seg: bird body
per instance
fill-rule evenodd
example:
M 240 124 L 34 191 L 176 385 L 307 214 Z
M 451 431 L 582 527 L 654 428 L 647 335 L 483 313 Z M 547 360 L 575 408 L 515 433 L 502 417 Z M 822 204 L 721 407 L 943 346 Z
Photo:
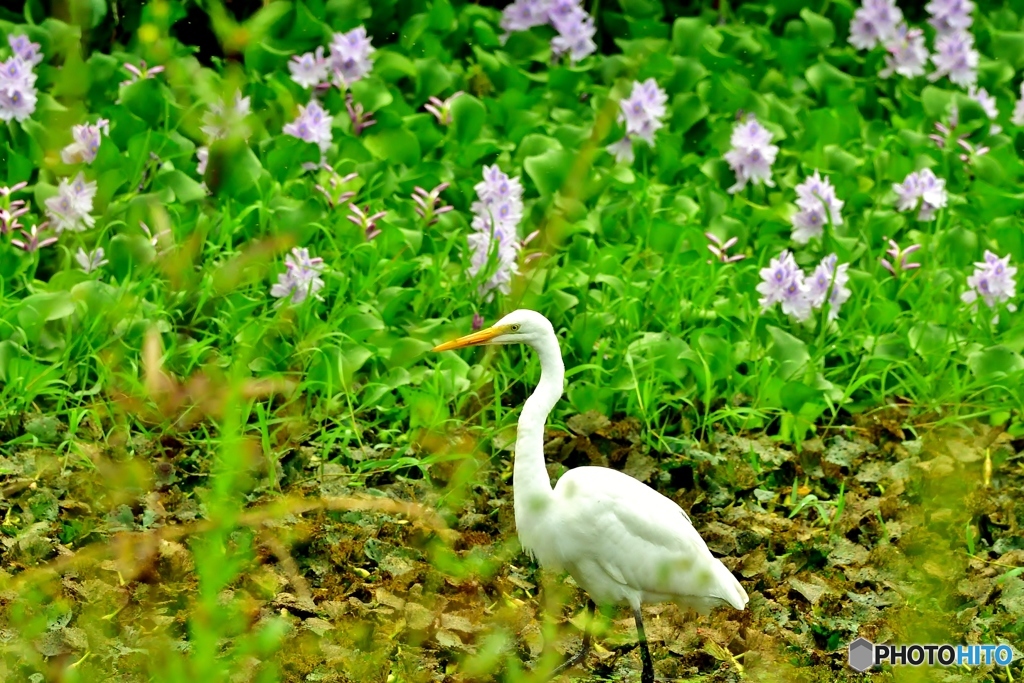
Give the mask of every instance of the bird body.
M 746 592 L 725 566 L 713 556 L 683 510 L 676 503 L 636 479 L 618 471 L 601 467 L 577 467 L 564 474 L 553 488 L 544 462 L 543 439 L 547 417 L 563 393 L 564 367 L 556 333 L 547 318 L 533 311 L 518 309 L 489 328 L 435 347 L 439 351 L 475 345 L 525 343 L 539 355 L 542 375 L 536 389 L 524 405 L 518 425 L 513 472 L 513 492 L 517 532 L 524 550 L 533 555 L 543 568 L 567 571 L 597 604 L 630 606 L 633 611 L 642 645 L 643 682 L 653 681 L 654 673 L 643 630 L 640 604 L 671 601 L 704 613 L 721 604 L 743 609 L 749 600 Z M 584 649 L 567 664 L 580 662 L 589 646 L 589 635 L 584 638 Z

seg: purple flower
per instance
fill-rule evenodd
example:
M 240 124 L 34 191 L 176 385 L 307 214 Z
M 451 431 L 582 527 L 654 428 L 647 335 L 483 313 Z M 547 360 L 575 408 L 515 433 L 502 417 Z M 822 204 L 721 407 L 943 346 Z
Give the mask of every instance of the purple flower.
M 533 27 L 545 24 L 549 22 L 548 9 L 548 4 L 546 0 L 516 0 L 504 8 L 500 25 L 507 35 L 512 32 L 528 30 Z
M 730 238 L 724 242 L 714 234 L 710 232 L 705 232 L 705 235 L 711 244 L 706 245 L 708 249 L 717 259 L 721 263 L 732 263 L 746 258 L 744 254 L 740 254 L 728 255 L 728 250 L 737 243 L 738 238 L 734 237 Z
M 437 222 L 439 216 L 454 209 L 452 206 L 441 203 L 440 194 L 449 187 L 449 183 L 445 182 L 438 185 L 429 192 L 418 186 L 414 187 L 412 198 L 417 205 L 415 209 L 416 213 L 423 219 L 426 225 L 431 225 Z
M 367 241 L 371 241 L 382 232 L 376 225 L 376 221 L 385 216 L 387 212 L 381 211 L 370 215 L 368 206 L 365 212 L 354 204 L 350 204 L 349 208 L 352 213 L 347 216 L 348 220 L 363 229 Z
M 606 150 L 615 157 L 617 163 L 632 164 L 635 158 L 632 139 L 628 135 L 615 142 L 607 146 Z
M 569 53 L 570 62 L 574 64 L 596 51 L 597 47 L 593 39 L 596 29 L 592 17 L 580 8 L 580 12 L 573 15 L 564 22 L 554 24 L 560 34 L 551 39 L 552 54 L 557 57 Z
M 845 202 L 837 199 L 835 189 L 827 177 L 823 179 L 817 170 L 795 189 L 798 196 L 796 202 L 800 211 L 792 217 L 793 231 L 791 235 L 792 239 L 799 244 L 806 244 L 812 238 L 821 236 L 825 225 L 830 222 L 834 225 L 842 225 L 842 219 L 840 211 Z
M 985 88 L 978 88 L 972 84 L 968 89 L 968 96 L 980 104 L 988 117 L 994 122 L 998 116 L 997 102 L 995 96 L 990 95 Z M 990 135 L 996 135 L 1002 131 L 1002 127 L 992 122 L 990 129 Z
M 1020 97 L 1015 104 L 1015 107 L 1011 117 L 1011 123 L 1017 126 L 1024 126 L 1024 82 L 1021 82 Z
M 353 134 L 357 136 L 365 129 L 376 124 L 372 112 L 364 112 L 363 105 L 359 103 L 353 104 L 353 100 L 351 93 L 347 93 L 345 102 L 347 112 L 350 118 Z
M 511 277 L 518 272 L 518 256 L 522 246 L 517 233 L 518 225 L 523 216 L 522 187 L 518 178 L 511 178 L 496 166 L 485 167 L 483 172 L 484 180 L 474 187 L 479 199 L 471 207 L 475 215 L 471 223 L 473 230 L 466 238 L 471 251 L 470 276 L 475 277 L 483 270 L 490 272 L 490 277 L 480 285 L 480 294 L 488 296 L 496 289 L 506 294 L 511 292 Z
M 230 108 L 224 100 L 213 103 L 203 117 L 203 125 L 200 129 L 207 137 L 210 142 L 226 138 L 230 135 L 235 135 L 244 139 L 248 138 L 250 132 L 244 121 L 251 111 L 250 97 L 243 97 L 241 93 L 236 91 Z
M 137 67 L 132 64 L 128 63 L 123 64 L 123 68 L 130 73 L 129 79 L 121 82 L 120 86 L 127 86 L 139 80 L 154 78 L 156 74 L 163 72 L 165 68 L 163 65 L 148 68 L 145 60 L 140 60 L 140 67 Z
M 16 35 L 11 34 L 7 36 L 9 45 L 16 56 L 31 66 L 35 66 L 42 62 L 44 57 L 40 51 L 40 44 L 32 42 L 25 34 Z
M 480 330 L 483 326 L 484 320 L 482 316 L 477 312 L 475 312 L 472 319 L 472 331 L 475 332 Z
M 273 285 L 270 292 L 271 296 L 283 300 L 289 296 L 293 304 L 300 304 L 310 295 L 318 299 L 322 298 L 317 293 L 326 285 L 321 277 L 324 271 L 323 258 L 310 258 L 308 248 L 293 248 L 290 254 L 285 257 L 286 271 L 278 276 L 278 282 Z
M 903 250 L 899 247 L 898 243 L 891 239 L 887 239 L 890 247 L 885 253 L 891 257 L 892 261 L 882 258 L 880 259 L 881 265 L 887 269 L 891 274 L 898 277 L 900 273 L 920 267 L 920 263 L 906 261 L 908 256 L 921 248 L 921 244 L 914 244 Z
M 807 287 L 804 281 L 804 275 L 788 250 L 784 250 L 777 258 L 772 259 L 769 266 L 760 270 L 762 281 L 755 289 L 762 295 L 759 301 L 762 311 L 768 311 L 777 304 L 781 304 L 783 312 L 799 321 L 807 320 L 811 314 L 811 303 L 807 296 Z
M 16 54 L 0 64 L 0 120 L 5 121 L 17 120 L 22 122 L 34 113 L 37 102 L 37 94 L 35 83 L 37 77 L 32 68 L 32 63 L 24 60 Z
M 930 169 L 924 169 L 918 172 L 911 172 L 901 184 L 894 184 L 893 188 L 898 194 L 896 208 L 900 212 L 910 211 L 917 208 L 920 199 L 920 209 L 917 220 L 928 221 L 933 219 L 937 210 L 946 206 L 948 197 L 945 187 L 945 180 L 936 177 Z
M 779 149 L 776 145 L 771 144 L 772 134 L 751 115 L 748 115 L 746 121 L 737 123 L 732 132 L 731 141 L 732 149 L 723 156 L 736 175 L 736 183 L 727 190 L 732 194 L 745 188 L 748 182 L 755 184 L 764 184 L 772 188 L 774 184 L 771 178 L 772 172 L 771 166 L 774 162 Z
M 845 286 L 849 280 L 848 270 L 849 264 L 842 264 L 837 266 L 837 257 L 834 253 L 824 257 L 810 277 L 805 282 L 807 292 L 806 296 L 813 309 L 820 309 L 827 301 L 829 305 L 828 320 L 834 320 L 838 317 L 839 309 L 851 296 L 851 290 Z
M 103 133 L 109 134 L 109 121 L 105 119 L 100 119 L 94 124 L 75 125 L 72 129 L 73 142 L 62 149 L 61 154 L 64 163 L 69 164 L 85 163 L 90 164 L 95 160 Z
M 888 53 L 885 57 L 885 66 L 878 74 L 883 78 L 887 78 L 896 73 L 907 78 L 913 78 L 924 75 L 929 54 L 925 44 L 923 30 L 916 28 L 911 29 L 905 24 L 900 24 L 891 38 L 885 41 L 884 45 Z
M 1009 264 L 1009 254 L 1001 258 L 987 249 L 984 254 L 984 261 L 975 263 L 975 269 L 972 275 L 967 278 L 968 290 L 960 296 L 965 303 L 974 304 L 978 298 L 982 299 L 989 308 L 995 308 L 998 304 L 1006 302 L 1015 297 L 1015 288 L 1016 284 L 1014 278 L 1017 268 Z M 1010 303 L 1009 310 L 1017 310 L 1014 305 Z
M 82 232 L 94 226 L 96 220 L 90 215 L 93 208 L 93 201 L 97 191 L 97 182 L 85 182 L 84 175 L 80 171 L 72 182 L 67 178 L 60 180 L 57 195 L 49 198 L 45 202 L 47 215 L 57 235 L 66 230 L 74 232 Z
M 284 133 L 308 142 L 316 144 L 320 147 L 322 153 L 328 149 L 332 141 L 332 132 L 331 128 L 332 118 L 316 100 L 312 100 L 307 106 L 299 105 L 299 114 L 294 121 L 285 125 L 282 129 Z
M 355 82 L 365 77 L 371 70 L 373 65 L 369 56 L 375 51 L 367 34 L 365 27 L 359 26 L 346 33 L 335 33 L 330 45 L 329 66 L 334 78 L 335 84 L 342 88 L 346 88 Z
M 13 200 L 9 198 L 12 194 L 21 190 L 27 186 L 27 182 L 21 182 L 9 187 L 8 186 L 0 187 L 0 197 L 4 206 L 0 207 L 0 235 L 4 235 L 24 228 L 18 219 L 29 211 L 25 200 Z
M 307 89 L 315 87 L 328 80 L 329 61 L 324 57 L 324 47 L 318 46 L 315 52 L 308 52 L 300 56 L 293 56 L 288 64 L 292 80 Z
M 902 12 L 896 5 L 894 0 L 865 0 L 862 6 L 855 11 L 850 27 L 849 42 L 855 47 L 862 50 L 870 50 L 880 43 L 884 44 L 896 34 L 898 26 L 903 18 Z
M 58 237 L 51 237 L 40 240 L 40 235 L 49 225 L 45 222 L 37 226 L 38 225 L 34 225 L 27 231 L 23 228 L 19 231 L 23 239 L 12 239 L 11 244 L 18 248 L 30 253 L 52 245 L 58 241 Z
M 935 41 L 935 53 L 930 56 L 936 70 L 928 76 L 929 80 L 934 81 L 946 76 L 955 84 L 965 87 L 975 84 L 977 77 L 977 69 L 979 61 L 979 54 L 973 47 L 974 41 L 973 36 L 964 30 L 952 33 L 941 35 Z
M 83 248 L 79 247 L 75 256 L 76 261 L 85 273 L 92 273 L 110 262 L 104 258 L 105 254 L 103 247 L 97 247 L 94 251 L 86 252 Z
M 453 121 L 451 106 L 454 100 L 459 96 L 463 94 L 463 91 L 458 91 L 447 98 L 442 100 L 434 96 L 429 97 L 428 103 L 424 104 L 424 109 L 435 116 L 439 124 L 445 126 L 450 125 Z
M 973 22 L 971 15 L 974 9 L 974 3 L 969 0 L 932 0 L 924 6 L 926 10 L 931 16 L 929 22 L 936 30 L 939 36 L 965 31 L 970 28 Z
M 618 120 L 625 123 L 627 136 L 636 136 L 653 146 L 655 132 L 663 126 L 662 120 L 666 114 L 667 94 L 652 77 L 643 82 L 634 82 L 630 96 L 620 102 L 620 112 Z
M 333 167 L 325 163 L 321 165 L 329 174 L 328 181 L 329 189 L 320 184 L 316 184 L 315 188 L 325 196 L 331 209 L 346 203 L 355 196 L 356 192 L 349 190 L 343 189 L 343 186 L 358 178 L 358 174 L 353 172 L 344 176 L 340 176 Z

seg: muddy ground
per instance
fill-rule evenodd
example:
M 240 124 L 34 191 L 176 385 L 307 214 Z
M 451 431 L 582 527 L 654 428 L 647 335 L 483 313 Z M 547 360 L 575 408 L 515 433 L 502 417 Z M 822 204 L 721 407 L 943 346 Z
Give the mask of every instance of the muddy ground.
M 415 466 L 384 473 L 359 474 L 387 451 L 362 448 L 328 455 L 308 442 L 286 450 L 274 477 L 267 477 L 256 441 L 252 471 L 243 474 L 244 504 L 234 517 L 212 504 L 210 461 L 201 433 L 155 441 L 138 435 L 60 449 L 60 426 L 38 416 L 24 422 L 41 434 L 42 447 L 0 450 L 0 606 L 0 680 L 173 680 L 153 673 L 220 657 L 230 680 L 341 681 L 408 681 L 543 680 L 528 672 L 579 646 L 584 600 L 569 578 L 544 574 L 522 554 L 515 539 L 511 489 L 511 452 L 500 443 L 475 443 L 466 435 L 435 435 L 424 443 L 443 456 L 425 473 Z M 569 419 L 570 432 L 549 431 L 546 449 L 552 475 L 585 463 L 620 468 L 680 502 L 712 549 L 740 579 L 750 596 L 748 610 L 719 609 L 707 618 L 681 612 L 674 606 L 651 606 L 644 610 L 659 680 L 845 681 L 866 678 L 847 667 L 847 644 L 856 637 L 895 643 L 1009 643 L 1015 654 L 1024 623 L 1023 443 L 997 429 L 977 425 L 933 427 L 888 408 L 790 450 L 761 435 L 715 434 L 671 454 L 645 447 L 637 423 L 584 415 Z M 640 663 L 630 614 L 611 611 L 598 620 L 599 648 L 566 679 L 639 681 Z M 988 666 L 949 669 L 900 667 L 872 672 L 873 680 L 1017 680 L 1024 675 L 1018 659 L 1007 669 Z M 222 568 L 196 570 L 211 557 L 227 558 Z M 277 633 L 262 646 L 251 633 Z M 202 539 L 220 538 L 216 555 Z

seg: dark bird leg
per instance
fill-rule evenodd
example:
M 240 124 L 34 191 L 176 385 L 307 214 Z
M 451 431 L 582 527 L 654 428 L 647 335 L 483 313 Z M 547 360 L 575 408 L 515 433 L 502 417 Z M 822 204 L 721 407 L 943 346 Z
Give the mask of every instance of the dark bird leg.
M 644 629 L 641 611 L 638 609 L 634 609 L 634 616 L 638 634 L 641 658 L 643 668 L 642 670 L 641 683 L 654 683 L 655 677 L 653 662 L 648 646 Z
M 553 678 L 572 668 L 583 661 L 586 657 L 591 647 L 591 635 L 590 630 L 595 612 L 595 605 L 593 601 L 588 598 L 588 621 L 584 629 L 583 642 L 580 651 L 561 664 L 552 672 L 551 677 Z

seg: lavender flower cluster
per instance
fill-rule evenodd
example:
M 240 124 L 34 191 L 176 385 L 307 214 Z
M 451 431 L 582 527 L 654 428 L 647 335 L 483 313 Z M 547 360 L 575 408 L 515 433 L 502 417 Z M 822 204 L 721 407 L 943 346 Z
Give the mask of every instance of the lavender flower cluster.
M 824 226 L 829 223 L 834 226 L 842 225 L 841 209 L 844 203 L 837 198 L 835 189 L 827 177 L 823 179 L 817 170 L 795 189 L 798 197 L 796 203 L 800 210 L 791 219 L 793 224 L 792 239 L 799 244 L 807 244 L 811 238 L 819 237 L 823 234 Z
M 937 210 L 947 205 L 948 197 L 945 187 L 945 179 L 937 178 L 931 170 L 926 168 L 920 171 L 910 173 L 902 183 L 892 185 L 898 196 L 896 206 L 897 210 L 903 212 L 919 209 L 918 220 L 927 221 L 933 220 Z
M 43 59 L 39 44 L 31 42 L 25 35 L 8 35 L 8 43 L 13 52 L 12 56 L 0 64 L 0 120 L 7 121 L 15 120 L 24 121 L 34 113 L 37 103 L 37 91 L 35 87 L 37 76 L 34 71 L 34 66 L 40 63 Z
M 723 156 L 736 175 L 736 183 L 727 190 L 732 194 L 744 189 L 748 183 L 774 186 L 771 167 L 775 160 L 779 150 L 778 146 L 771 144 L 772 134 L 749 113 L 744 121 L 736 124 L 731 135 L 731 150 Z
M 976 83 L 979 55 L 974 46 L 974 38 L 969 30 L 973 22 L 971 15 L 975 5 L 969 0 L 932 0 L 924 7 L 930 16 L 929 23 L 936 29 L 935 53 L 929 57 L 922 29 L 910 28 L 904 21 L 903 13 L 893 0 L 866 0 L 855 12 L 850 28 L 849 42 L 858 49 L 869 50 L 880 44 L 886 49 L 885 66 L 879 75 L 886 79 L 895 73 L 908 78 L 924 75 L 929 58 L 935 69 L 927 78 L 934 81 L 947 76 L 954 84 L 967 87 Z
M 469 273 L 472 278 L 492 267 L 494 272 L 480 285 L 480 296 L 490 295 L 494 289 L 505 294 L 510 293 L 512 276 L 518 273 L 518 255 L 522 247 L 516 231 L 525 211 L 522 199 L 523 189 L 519 178 L 511 178 L 496 165 L 483 167 L 483 181 L 474 186 L 478 199 L 471 207 L 474 214 L 472 225 L 473 230 L 467 237 L 471 253 Z
M 593 19 L 581 6 L 580 0 L 516 0 L 504 8 L 500 26 L 506 31 L 506 38 L 511 32 L 528 30 L 533 27 L 551 23 L 558 33 L 551 41 L 552 54 L 557 57 L 568 53 L 571 62 L 576 63 L 596 51 L 597 47 L 593 39 L 596 29 Z
M 364 78 L 372 69 L 371 56 L 375 50 L 364 26 L 360 26 L 344 33 L 335 33 L 329 46 L 329 54 L 325 57 L 323 46 L 319 47 L 313 52 L 308 52 L 300 56 L 294 56 L 288 64 L 292 80 L 305 88 L 328 89 L 332 84 L 342 89 L 348 88 L 351 84 Z
M 318 293 L 325 285 L 322 276 L 325 267 L 322 258 L 310 256 L 308 249 L 304 248 L 293 248 L 285 260 L 286 271 L 278 276 L 278 282 L 273 285 L 270 292 L 272 296 L 283 301 L 288 298 L 295 304 L 300 304 L 309 297 L 320 298 Z
M 1015 291 L 1016 283 L 1014 277 L 1017 272 L 1017 268 L 1009 264 L 1009 254 L 1001 258 L 987 249 L 981 262 L 976 262 L 973 274 L 967 278 L 968 290 L 962 294 L 961 298 L 964 302 L 975 306 L 978 299 L 982 300 L 992 310 L 1002 303 L 1007 303 L 1015 297 Z M 1015 304 L 1008 304 L 1007 308 L 1012 312 L 1016 310 Z
M 655 133 L 664 125 L 662 121 L 666 114 L 667 94 L 652 77 L 643 82 L 634 82 L 630 96 L 620 101 L 620 109 L 618 121 L 625 124 L 626 131 L 623 138 L 607 147 L 607 151 L 615 156 L 617 162 L 631 164 L 634 160 L 633 140 L 638 137 L 653 148 Z
M 760 271 L 762 282 L 755 288 L 762 296 L 759 301 L 762 311 L 772 310 L 778 303 L 784 313 L 799 322 L 808 320 L 814 311 L 822 308 L 827 301 L 830 307 L 827 316 L 828 320 L 834 320 L 838 317 L 839 309 L 851 296 L 851 290 L 846 286 L 849 280 L 848 270 L 849 264 L 837 264 L 836 253 L 824 257 L 809 277 L 797 265 L 791 252 L 785 250 L 776 258 L 771 260 L 770 265 Z

